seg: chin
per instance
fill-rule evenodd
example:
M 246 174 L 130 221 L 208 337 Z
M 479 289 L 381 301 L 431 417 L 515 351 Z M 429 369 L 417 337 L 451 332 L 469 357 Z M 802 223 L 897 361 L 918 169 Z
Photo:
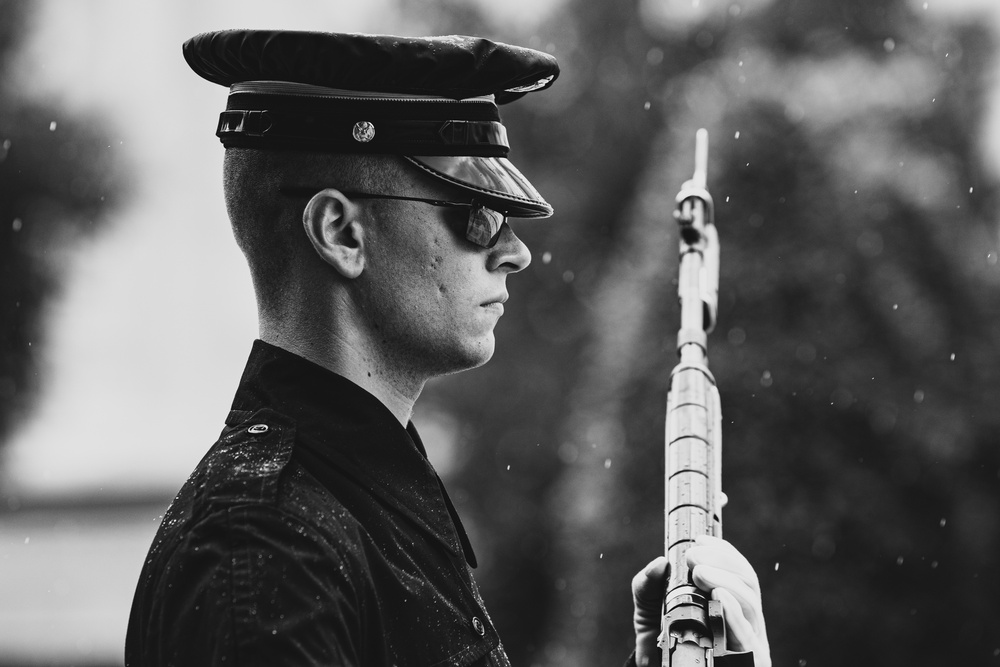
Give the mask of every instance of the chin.
M 461 350 L 452 355 L 447 364 L 448 367 L 443 374 L 452 374 L 480 367 L 486 364 L 493 357 L 495 350 L 495 340 L 491 334 L 488 338 L 472 346 L 467 347 Z
M 479 362 L 476 366 L 482 366 L 492 359 L 496 348 L 496 342 L 492 330 L 480 349 L 481 351 L 481 358 Z

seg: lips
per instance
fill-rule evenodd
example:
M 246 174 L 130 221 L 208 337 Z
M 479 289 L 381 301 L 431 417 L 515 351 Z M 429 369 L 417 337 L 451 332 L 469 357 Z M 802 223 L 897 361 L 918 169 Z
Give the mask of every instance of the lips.
M 496 316 L 499 319 L 504 313 L 504 307 L 502 303 L 494 301 L 495 302 L 489 302 L 481 306 L 489 313 Z
M 484 306 L 496 305 L 501 306 L 508 300 L 509 296 L 506 292 L 496 297 L 488 299 L 479 305 Z

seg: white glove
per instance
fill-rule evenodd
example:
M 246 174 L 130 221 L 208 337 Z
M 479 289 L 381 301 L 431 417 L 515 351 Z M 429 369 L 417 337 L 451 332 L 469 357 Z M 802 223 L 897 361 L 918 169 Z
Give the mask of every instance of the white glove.
M 687 550 L 686 557 L 695 585 L 711 594 L 712 598 L 721 601 L 727 628 L 727 649 L 731 651 L 753 651 L 755 667 L 771 667 L 771 660 L 763 613 L 759 583 L 753 567 L 732 545 L 722 539 L 708 536 L 699 536 L 694 545 Z M 656 642 L 660 631 L 664 587 L 668 564 L 666 558 L 661 556 L 653 561 L 633 578 L 634 624 L 636 636 L 636 663 L 638 667 L 648 667 L 657 663 L 661 656 Z

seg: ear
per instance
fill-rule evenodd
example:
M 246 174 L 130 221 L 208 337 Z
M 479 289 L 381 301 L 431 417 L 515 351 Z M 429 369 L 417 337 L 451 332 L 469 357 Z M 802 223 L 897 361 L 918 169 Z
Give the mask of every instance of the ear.
M 358 219 L 359 208 L 336 189 L 329 188 L 315 194 L 305 207 L 303 214 L 303 224 L 305 232 L 317 254 L 327 263 L 345 277 L 351 279 L 357 278 L 362 272 L 365 266 L 364 228 Z

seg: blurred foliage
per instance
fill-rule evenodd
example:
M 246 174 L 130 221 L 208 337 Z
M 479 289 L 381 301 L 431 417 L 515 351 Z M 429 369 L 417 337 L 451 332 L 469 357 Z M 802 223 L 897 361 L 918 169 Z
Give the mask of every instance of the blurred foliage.
M 998 660 L 1000 505 L 1000 287 L 996 175 L 985 166 L 979 143 L 995 54 L 993 37 L 980 22 L 940 24 L 904 0 L 745 0 L 737 3 L 568 1 L 555 16 L 529 31 L 497 28 L 466 5 L 413 3 L 430 30 L 484 34 L 557 54 L 564 70 L 553 89 L 504 109 L 515 160 L 557 208 L 553 221 L 516 225 L 535 255 L 532 268 L 510 280 L 511 305 L 498 330 L 498 352 L 489 366 L 433 385 L 426 398 L 446 406 L 462 422 L 463 465 L 450 482 L 481 557 L 480 581 L 514 665 L 619 665 L 631 648 L 630 576 L 662 549 L 662 424 L 676 329 L 676 230 L 671 218 L 674 194 L 692 172 L 694 130 L 706 126 L 711 136 L 709 183 L 723 245 L 719 329 L 710 336 L 710 359 L 723 397 L 727 536 L 752 560 L 761 579 L 775 665 L 980 664 Z
M 122 175 L 112 160 L 109 142 L 101 125 L 92 118 L 65 112 L 52 103 L 29 97 L 10 66 L 29 24 L 32 5 L 28 1 L 0 0 L 0 324 L 0 443 L 7 436 L 35 398 L 40 387 L 40 351 L 44 342 L 45 306 L 59 290 L 71 247 L 101 224 L 101 216 L 118 198 Z

